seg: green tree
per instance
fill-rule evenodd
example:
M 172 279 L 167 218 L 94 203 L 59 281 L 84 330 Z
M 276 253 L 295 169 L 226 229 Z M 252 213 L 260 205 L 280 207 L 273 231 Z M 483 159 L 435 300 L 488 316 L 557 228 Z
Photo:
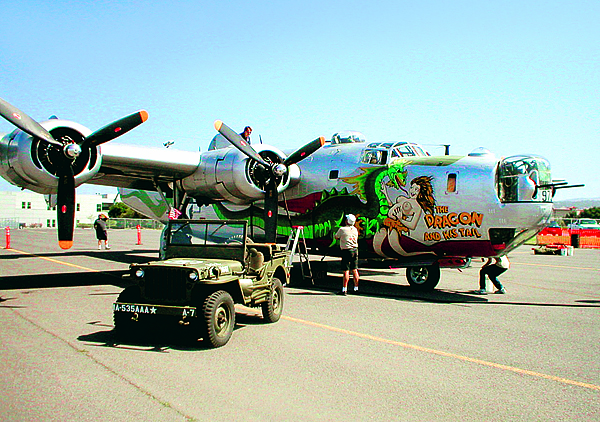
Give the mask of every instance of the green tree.
M 110 218 L 127 218 L 144 219 L 148 218 L 143 215 L 137 212 L 125 204 L 121 202 L 117 202 L 112 205 L 109 210 L 108 214 Z
M 590 208 L 585 209 L 579 214 L 576 213 L 578 212 L 569 212 L 566 216 L 566 218 L 585 218 L 600 219 L 600 207 L 592 207 Z
M 600 207 L 593 207 L 583 210 L 580 216 L 583 218 L 585 218 L 600 219 Z

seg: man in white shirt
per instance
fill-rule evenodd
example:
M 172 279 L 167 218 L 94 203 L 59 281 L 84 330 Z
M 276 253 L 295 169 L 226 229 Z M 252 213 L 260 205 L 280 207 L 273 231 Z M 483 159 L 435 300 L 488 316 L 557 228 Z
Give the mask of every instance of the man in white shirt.
M 340 227 L 336 233 L 335 238 L 340 240 L 341 255 L 342 261 L 341 267 L 343 272 L 343 283 L 341 295 L 346 295 L 349 278 L 349 273 L 352 269 L 354 284 L 354 292 L 358 291 L 359 276 L 358 269 L 358 230 L 354 225 L 356 221 L 356 217 L 352 214 L 345 215 L 345 225 Z

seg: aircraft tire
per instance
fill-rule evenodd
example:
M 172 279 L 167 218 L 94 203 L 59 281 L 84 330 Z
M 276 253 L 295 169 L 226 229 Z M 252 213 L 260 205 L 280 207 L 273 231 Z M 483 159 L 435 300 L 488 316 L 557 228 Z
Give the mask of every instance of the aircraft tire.
M 222 289 L 209 295 L 204 302 L 203 311 L 206 327 L 206 335 L 204 339 L 207 344 L 215 348 L 223 346 L 228 342 L 233 332 L 235 324 L 235 313 L 234 302 L 230 294 Z
M 439 282 L 440 278 L 440 269 L 438 263 L 426 266 L 418 267 L 408 267 L 406 270 L 406 276 L 409 284 L 414 290 L 425 291 L 433 290 Z
M 272 280 L 271 292 L 267 301 L 261 305 L 263 318 L 264 318 L 266 322 L 271 323 L 277 322 L 280 318 L 282 314 L 284 305 L 284 292 L 282 284 L 279 279 L 274 277 Z

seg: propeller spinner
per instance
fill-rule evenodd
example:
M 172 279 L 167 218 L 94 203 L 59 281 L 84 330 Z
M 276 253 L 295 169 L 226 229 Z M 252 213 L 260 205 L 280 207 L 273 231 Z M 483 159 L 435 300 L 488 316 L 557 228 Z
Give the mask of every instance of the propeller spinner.
M 218 119 L 214 124 L 215 129 L 233 145 L 249 158 L 257 162 L 259 170 L 264 173 L 265 187 L 264 209 L 265 235 L 267 242 L 275 242 L 277 233 L 277 218 L 278 196 L 277 187 L 281 179 L 288 171 L 289 166 L 297 163 L 306 158 L 324 145 L 325 139 L 320 137 L 310 142 L 292 153 L 281 163 L 272 163 L 268 162 L 255 151 L 241 136 Z
M 99 145 L 110 141 L 126 133 L 147 120 L 148 114 L 145 110 L 141 110 L 105 126 L 89 135 L 78 144 L 66 136 L 56 140 L 50 133 L 36 121 L 22 111 L 0 98 L 0 115 L 15 126 L 33 137 L 49 144 L 49 148 L 53 148 L 58 158 L 56 174 L 58 178 L 57 205 L 57 216 L 59 245 L 63 250 L 72 247 L 75 216 L 75 177 L 73 166 L 76 160 L 84 150 L 95 148 Z

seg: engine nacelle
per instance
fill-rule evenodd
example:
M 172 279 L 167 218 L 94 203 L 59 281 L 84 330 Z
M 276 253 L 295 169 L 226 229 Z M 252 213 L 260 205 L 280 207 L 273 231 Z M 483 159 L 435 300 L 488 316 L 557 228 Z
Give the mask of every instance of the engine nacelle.
M 35 138 L 19 129 L 17 129 L 2 138 L 0 142 L 0 175 L 13 184 L 42 194 L 56 193 L 58 184 L 57 167 L 63 152 L 61 148 Z M 82 150 L 80 155 L 74 160 L 72 165 L 76 187 L 88 181 L 100 170 L 102 158 L 100 146 Z M 40 123 L 55 139 L 79 144 L 91 133 L 89 129 L 77 123 L 58 119 L 53 119 Z
M 181 185 L 188 195 L 197 198 L 206 198 L 209 202 L 225 200 L 237 204 L 247 204 L 264 198 L 265 192 L 266 175 L 259 164 L 245 155 L 233 146 L 209 151 L 202 153 L 198 168 L 194 174 L 183 179 Z M 286 156 L 283 152 L 276 148 L 262 144 L 252 146 L 268 163 L 282 163 Z M 288 171 L 280 180 L 277 189 L 279 193 L 291 186 L 297 184 L 300 178 L 300 168 L 294 164 L 288 167 Z

